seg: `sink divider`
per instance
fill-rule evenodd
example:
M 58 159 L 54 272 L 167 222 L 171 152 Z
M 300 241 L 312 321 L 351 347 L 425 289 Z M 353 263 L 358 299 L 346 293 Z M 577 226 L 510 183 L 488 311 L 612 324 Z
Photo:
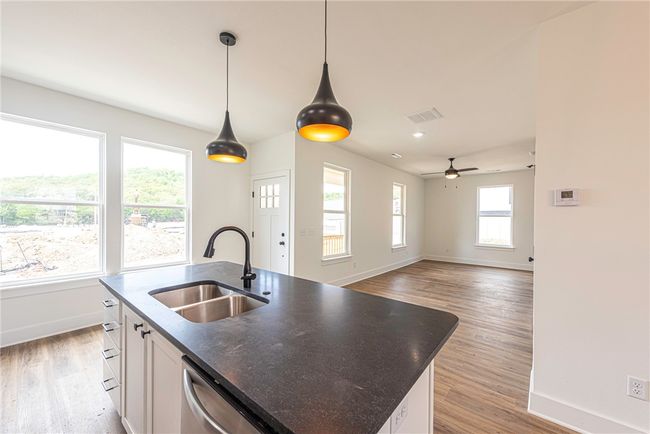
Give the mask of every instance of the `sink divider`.
M 240 294 L 233 291 L 232 290 L 233 294 L 229 294 L 214 298 L 184 305 L 176 307 L 170 308 L 173 312 L 176 312 L 196 306 L 205 304 L 228 298 L 240 296 L 238 297 L 247 297 L 246 295 Z

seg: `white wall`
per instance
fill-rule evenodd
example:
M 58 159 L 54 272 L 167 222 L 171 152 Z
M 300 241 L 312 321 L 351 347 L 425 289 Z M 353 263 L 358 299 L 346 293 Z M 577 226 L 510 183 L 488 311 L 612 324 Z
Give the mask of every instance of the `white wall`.
M 650 403 L 626 396 L 626 375 L 650 379 L 650 354 L 649 135 L 649 3 L 598 2 L 542 24 L 540 31 L 536 157 L 535 212 L 534 371 L 529 406 L 535 412 L 589 432 L 648 432 L 650 428 Z M 564 187 L 574 187 L 582 190 L 582 203 L 577 207 L 554 207 L 550 205 L 551 190 Z
M 106 199 L 111 204 L 120 204 L 120 170 L 120 141 L 122 136 L 185 148 L 192 150 L 192 245 L 191 258 L 193 262 L 201 262 L 205 244 L 211 233 L 220 226 L 230 224 L 248 227 L 248 201 L 249 165 L 227 165 L 211 162 L 205 158 L 205 145 L 217 134 L 194 129 L 3 77 L 1 83 L 1 108 L 3 112 L 107 133 L 106 153 L 107 163 L 111 168 L 106 175 Z M 16 289 L 6 288 L 0 290 L 0 342 L 3 346 L 101 322 L 100 286 L 94 278 L 81 282 L 51 285 L 42 285 Z M 108 206 L 107 211 L 106 245 L 107 273 L 119 272 L 120 254 L 120 206 Z M 243 244 L 236 234 L 225 234 L 217 241 L 215 258 L 243 262 Z
M 533 202 L 534 178 L 532 170 L 517 171 L 492 174 L 466 175 L 453 180 L 442 178 L 429 179 L 425 183 L 425 243 L 424 252 L 428 259 L 520 269 L 531 270 L 532 266 L 528 261 L 528 257 L 533 255 Z M 477 187 L 481 186 L 501 185 L 512 184 L 514 197 L 513 232 L 514 249 L 493 248 L 476 246 Z
M 276 136 L 254 143 L 249 146 L 249 154 L 250 172 L 251 176 L 262 175 L 274 172 L 286 170 L 292 170 L 294 166 L 295 140 L 295 133 L 290 131 Z
M 310 142 L 297 135 L 296 139 L 295 165 L 296 181 L 295 210 L 295 274 L 300 277 L 341 285 L 392 269 L 420 259 L 422 254 L 424 183 L 421 178 L 389 167 L 329 144 Z M 325 162 L 351 169 L 351 258 L 327 263 L 322 261 L 322 196 L 323 166 Z M 407 248 L 391 250 L 392 207 L 392 182 L 405 183 L 407 192 Z

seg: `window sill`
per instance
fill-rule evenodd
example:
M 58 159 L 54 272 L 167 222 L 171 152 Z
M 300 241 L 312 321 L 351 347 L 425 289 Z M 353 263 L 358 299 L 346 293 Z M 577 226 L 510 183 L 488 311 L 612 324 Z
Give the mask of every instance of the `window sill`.
M 403 250 L 407 248 L 407 245 L 405 244 L 401 245 L 393 246 L 391 248 L 393 252 L 398 251 L 399 251 Z
M 99 285 L 98 279 L 105 276 L 103 272 L 83 275 L 63 277 L 59 279 L 54 279 L 46 281 L 37 281 L 22 283 L 12 283 L 0 286 L 0 299 L 6 299 L 20 297 L 31 296 L 48 293 L 68 290 Z
M 516 248 L 513 246 L 498 245 L 482 244 L 477 243 L 476 242 L 475 247 L 488 249 L 507 250 L 513 250 Z
M 351 253 L 347 255 L 337 256 L 336 257 L 322 258 L 321 260 L 321 264 L 324 265 L 329 265 L 350 261 L 352 257 Z
M 123 267 L 119 273 L 127 273 L 139 271 L 159 268 L 171 266 L 186 265 L 190 265 L 190 261 L 186 260 L 181 261 L 171 262 L 167 263 L 153 264 L 129 267 Z

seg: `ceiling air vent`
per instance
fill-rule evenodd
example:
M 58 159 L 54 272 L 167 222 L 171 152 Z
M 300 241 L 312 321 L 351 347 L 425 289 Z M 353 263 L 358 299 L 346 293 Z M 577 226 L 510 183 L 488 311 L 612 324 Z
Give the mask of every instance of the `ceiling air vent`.
M 407 117 L 412 123 L 418 124 L 442 118 L 443 116 L 435 107 L 430 109 L 424 109 L 420 111 L 407 115 Z

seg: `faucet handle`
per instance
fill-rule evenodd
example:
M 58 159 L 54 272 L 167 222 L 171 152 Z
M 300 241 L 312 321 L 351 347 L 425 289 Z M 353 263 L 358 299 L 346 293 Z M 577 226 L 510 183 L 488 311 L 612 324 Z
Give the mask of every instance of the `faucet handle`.
M 256 273 L 247 273 L 240 278 L 243 280 L 252 280 L 256 279 Z

